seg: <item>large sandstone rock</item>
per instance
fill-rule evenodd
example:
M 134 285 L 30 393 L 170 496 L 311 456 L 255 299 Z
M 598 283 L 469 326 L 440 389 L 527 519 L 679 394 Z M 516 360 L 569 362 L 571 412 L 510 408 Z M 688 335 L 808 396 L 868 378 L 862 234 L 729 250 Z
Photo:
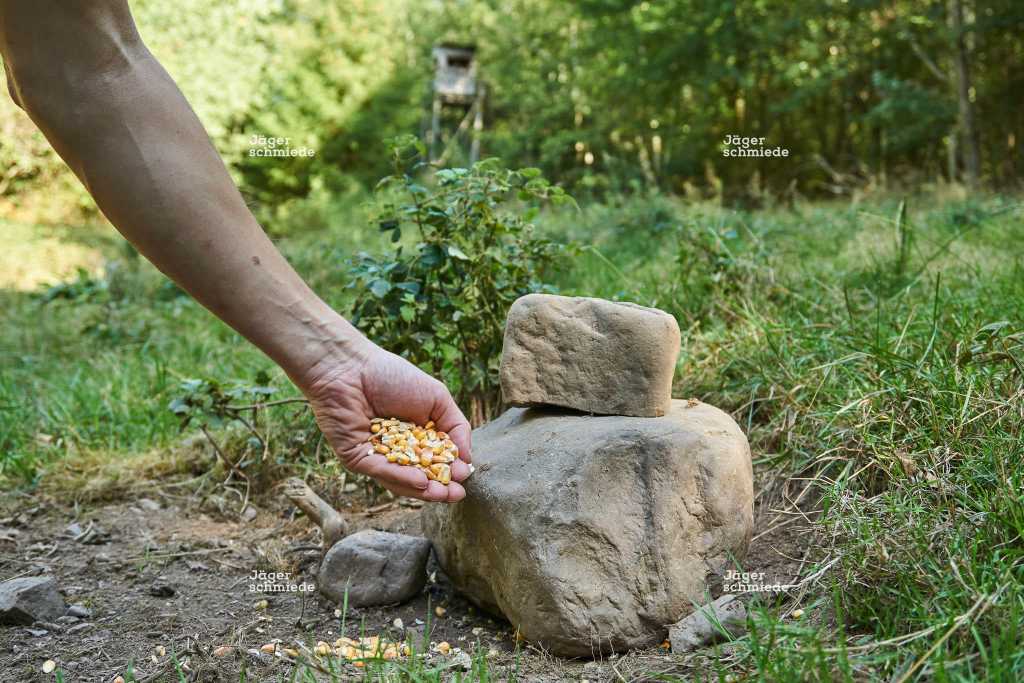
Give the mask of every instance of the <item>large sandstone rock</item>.
M 706 590 L 718 586 L 731 557 L 742 558 L 753 528 L 753 493 L 750 451 L 745 437 L 729 415 L 707 404 L 673 401 L 669 414 L 660 418 L 578 415 L 552 409 L 512 409 L 473 433 L 475 473 L 465 482 L 467 497 L 456 505 L 432 504 L 425 509 L 424 525 L 440 563 L 457 588 L 482 607 L 505 615 L 524 637 L 562 656 L 583 656 L 652 645 L 664 641 L 668 627 L 706 600 Z
M 318 577 L 318 588 L 327 597 L 340 604 L 344 602 L 347 589 L 347 605 L 355 607 L 382 605 L 402 602 L 417 595 L 426 583 L 426 565 L 430 551 L 430 542 L 424 538 L 373 530 L 365 530 L 346 537 L 333 545 L 324 557 Z
M 519 406 L 555 405 L 592 413 L 651 417 L 664 415 L 669 408 L 673 373 L 680 347 L 680 333 L 675 317 L 657 309 L 599 299 L 532 294 L 516 300 L 508 313 L 505 331 L 500 374 L 503 397 L 508 404 Z
M 0 583 L 0 624 L 13 624 L 30 625 L 37 621 L 53 621 L 65 615 L 67 605 L 58 590 L 56 582 L 52 577 L 39 576 L 16 578 Z

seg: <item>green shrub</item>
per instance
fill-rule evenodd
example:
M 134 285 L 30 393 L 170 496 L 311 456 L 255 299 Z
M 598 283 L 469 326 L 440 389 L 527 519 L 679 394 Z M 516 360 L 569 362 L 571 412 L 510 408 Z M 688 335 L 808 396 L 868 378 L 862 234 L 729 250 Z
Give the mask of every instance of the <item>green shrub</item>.
M 351 319 L 372 339 L 445 381 L 461 404 L 471 406 L 470 418 L 476 425 L 488 418 L 499 405 L 498 372 L 505 316 L 512 301 L 529 292 L 555 291 L 542 279 L 565 246 L 536 235 L 533 224 L 540 202 L 573 203 L 564 191 L 543 179 L 537 169 L 507 170 L 495 158 L 482 161 L 469 168 L 432 169 L 420 160 L 425 150 L 415 138 L 407 137 L 393 141 L 394 173 L 378 183 L 375 216 L 380 230 L 390 232 L 395 249 L 384 256 L 360 253 L 351 265 L 352 287 L 360 290 Z M 402 239 L 404 233 L 412 233 L 415 243 Z

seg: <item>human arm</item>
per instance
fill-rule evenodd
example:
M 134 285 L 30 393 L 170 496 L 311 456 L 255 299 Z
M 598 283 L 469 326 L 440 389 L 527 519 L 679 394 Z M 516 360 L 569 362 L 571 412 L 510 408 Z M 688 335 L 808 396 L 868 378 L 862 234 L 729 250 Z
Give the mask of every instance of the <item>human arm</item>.
M 429 483 L 421 471 L 387 463 L 383 456 L 366 454 L 370 417 L 393 415 L 422 423 L 432 419 L 452 437 L 465 461 L 453 465 L 453 480 L 460 481 L 468 475 L 470 440 L 468 423 L 443 385 L 404 360 L 375 346 L 315 294 L 284 259 L 250 213 L 202 125 L 177 86 L 141 41 L 125 0 L 7 0 L 0 4 L 0 47 L 13 98 L 25 110 L 92 195 L 102 212 L 138 250 L 197 300 L 272 358 L 309 399 L 324 436 L 350 469 L 373 476 L 395 493 L 433 500 L 455 501 L 466 494 L 460 484 Z

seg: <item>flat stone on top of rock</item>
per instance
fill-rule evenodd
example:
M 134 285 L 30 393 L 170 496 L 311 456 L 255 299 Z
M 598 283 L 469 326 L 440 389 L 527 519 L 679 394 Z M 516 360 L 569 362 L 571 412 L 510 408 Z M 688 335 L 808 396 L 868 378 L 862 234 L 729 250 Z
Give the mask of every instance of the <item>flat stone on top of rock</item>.
M 500 375 L 503 399 L 513 406 L 554 405 L 596 414 L 654 417 L 664 415 L 670 407 L 672 379 L 680 345 L 680 331 L 675 318 L 666 312 L 633 304 L 593 298 L 530 294 L 516 300 L 509 311 L 505 329 Z
M 347 605 L 355 607 L 382 605 L 402 602 L 417 595 L 426 583 L 426 565 L 432 545 L 426 538 L 373 530 L 364 530 L 348 536 L 333 545 L 323 559 L 318 578 L 319 591 L 338 604 L 344 603 L 347 588 Z
M 0 583 L 0 624 L 21 625 L 30 625 L 37 621 L 44 622 L 52 622 L 63 616 L 68 609 L 53 577 L 39 576 L 16 578 Z

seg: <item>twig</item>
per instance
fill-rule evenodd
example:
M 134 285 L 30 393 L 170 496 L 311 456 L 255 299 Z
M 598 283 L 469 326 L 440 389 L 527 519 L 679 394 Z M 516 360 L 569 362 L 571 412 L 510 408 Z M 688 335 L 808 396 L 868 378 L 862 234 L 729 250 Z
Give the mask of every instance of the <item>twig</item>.
M 289 398 L 287 399 L 281 399 L 273 401 L 243 406 L 235 406 L 229 405 L 225 407 L 229 410 L 237 411 L 254 410 L 258 410 L 263 408 L 287 404 L 300 403 L 309 404 L 308 400 L 304 398 Z
M 154 554 L 125 558 L 121 561 L 126 563 L 144 560 L 169 559 L 173 559 L 181 557 L 199 555 L 203 555 L 220 552 L 224 552 L 225 548 L 212 548 L 208 549 L 170 553 Z
M 239 469 L 237 465 L 226 456 L 207 429 L 205 425 L 201 425 L 200 428 L 203 433 L 209 441 L 217 454 L 229 468 L 233 472 L 239 475 L 242 479 L 247 480 L 248 478 L 246 474 Z
M 240 496 L 242 503 L 240 509 L 240 513 L 244 511 L 248 503 L 251 490 L 251 483 L 249 477 L 233 462 L 226 456 L 217 443 L 210 434 L 205 425 L 201 425 L 200 428 L 213 447 L 218 456 L 230 467 L 230 473 L 223 483 L 226 489 L 226 485 L 230 479 L 232 473 L 236 474 L 241 477 L 245 484 L 245 492 L 244 496 Z

